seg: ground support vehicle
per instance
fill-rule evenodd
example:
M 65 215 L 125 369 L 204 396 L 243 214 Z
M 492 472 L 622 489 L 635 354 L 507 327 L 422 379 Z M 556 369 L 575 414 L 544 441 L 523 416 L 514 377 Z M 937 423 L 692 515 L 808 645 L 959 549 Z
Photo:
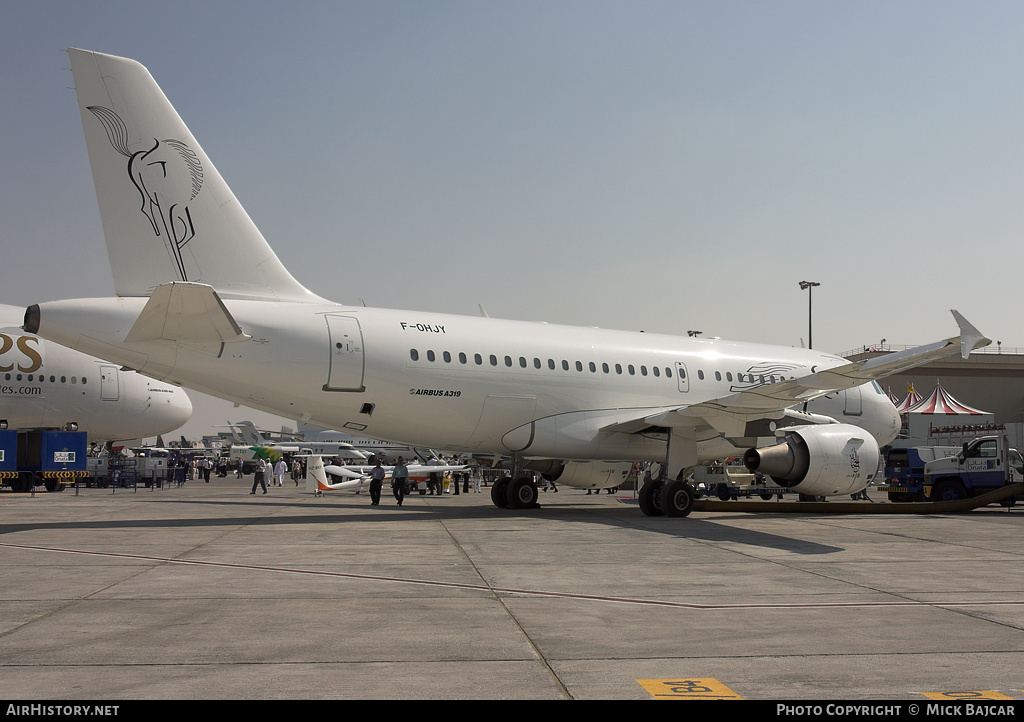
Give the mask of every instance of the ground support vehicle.
M 927 463 L 940 459 L 957 456 L 961 449 L 954 446 L 922 446 L 924 447 L 891 448 L 886 452 L 883 478 L 885 482 L 876 488 L 887 493 L 889 500 L 895 502 L 910 502 L 925 501 L 925 467 Z
M 705 494 L 717 497 L 720 501 L 736 500 L 742 497 L 747 498 L 755 495 L 766 501 L 776 497 L 781 499 L 788 490 L 769 481 L 763 474 L 748 471 L 745 466 L 730 464 L 717 464 L 712 466 L 698 466 L 694 471 L 694 482 L 699 498 Z
M 62 431 L 32 430 L 26 431 L 0 430 L 0 471 L 1 481 L 17 492 L 32 492 L 36 486 L 44 486 L 48 492 L 62 491 L 65 485 L 74 484 L 77 480 L 87 478 L 87 433 L 77 431 Z
M 1004 435 L 981 437 L 966 443 L 956 456 L 937 459 L 926 464 L 924 475 L 924 490 L 927 497 L 937 502 L 967 499 L 997 489 L 1006 485 L 1021 482 L 1024 477 L 1024 457 L 1015 449 L 1008 448 L 1008 438 Z M 1010 505 L 1015 501 L 1012 497 L 1003 503 Z

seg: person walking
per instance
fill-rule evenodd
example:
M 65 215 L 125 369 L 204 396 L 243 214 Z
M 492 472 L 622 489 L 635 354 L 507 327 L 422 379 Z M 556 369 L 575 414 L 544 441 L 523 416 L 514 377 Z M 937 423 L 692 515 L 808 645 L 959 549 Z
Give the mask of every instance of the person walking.
M 263 494 L 267 494 L 267 486 L 265 476 L 268 464 L 264 458 L 260 457 L 257 462 L 254 475 L 254 482 L 252 487 L 251 494 L 255 494 L 257 485 L 262 486 Z
M 287 464 L 282 456 L 274 466 L 274 473 L 277 486 L 282 487 L 284 478 L 287 471 Z
M 379 505 L 383 483 L 386 473 L 381 464 L 378 458 L 376 464 L 369 474 L 370 478 L 370 483 L 369 490 L 371 501 L 371 505 L 375 506 Z
M 392 469 L 392 479 L 391 483 L 393 492 L 398 506 L 402 506 L 409 478 L 408 473 L 408 468 L 405 464 L 403 457 L 399 457 L 395 465 Z

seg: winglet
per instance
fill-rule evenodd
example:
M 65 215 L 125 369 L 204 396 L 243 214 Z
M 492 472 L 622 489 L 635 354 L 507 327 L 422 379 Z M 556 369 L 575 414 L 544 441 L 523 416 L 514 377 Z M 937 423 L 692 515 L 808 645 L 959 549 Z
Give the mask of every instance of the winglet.
M 964 359 L 967 359 L 972 350 L 991 344 L 991 340 L 986 337 L 979 331 L 956 310 L 952 309 L 951 311 L 960 328 L 960 332 L 961 354 Z

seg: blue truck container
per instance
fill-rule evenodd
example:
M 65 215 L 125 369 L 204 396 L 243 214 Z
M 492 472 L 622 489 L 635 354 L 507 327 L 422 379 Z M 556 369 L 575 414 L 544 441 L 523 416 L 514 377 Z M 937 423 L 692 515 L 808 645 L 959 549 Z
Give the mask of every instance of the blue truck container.
M 0 431 L 0 443 L 5 457 L 14 457 L 13 468 L 9 469 L 6 460 L 0 467 L 3 472 L 2 481 L 18 492 L 29 492 L 36 486 L 45 486 L 47 491 L 61 491 L 64 486 L 88 475 L 87 464 L 88 435 L 84 432 L 72 431 L 7 431 Z M 12 439 L 13 434 L 13 453 L 10 452 Z

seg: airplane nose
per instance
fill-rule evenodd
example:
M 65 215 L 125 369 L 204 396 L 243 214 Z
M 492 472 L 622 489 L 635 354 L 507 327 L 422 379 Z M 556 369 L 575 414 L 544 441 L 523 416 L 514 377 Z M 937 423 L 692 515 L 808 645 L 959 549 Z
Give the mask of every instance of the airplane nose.
M 192 415 L 193 409 L 191 400 L 183 388 L 175 388 L 172 398 L 172 404 L 175 414 L 180 417 L 180 424 L 182 425 L 188 421 Z
M 178 428 L 186 423 L 192 415 L 193 407 L 191 400 L 183 388 L 170 386 L 170 393 L 159 394 L 163 399 L 163 404 L 160 408 L 160 417 L 170 430 Z

